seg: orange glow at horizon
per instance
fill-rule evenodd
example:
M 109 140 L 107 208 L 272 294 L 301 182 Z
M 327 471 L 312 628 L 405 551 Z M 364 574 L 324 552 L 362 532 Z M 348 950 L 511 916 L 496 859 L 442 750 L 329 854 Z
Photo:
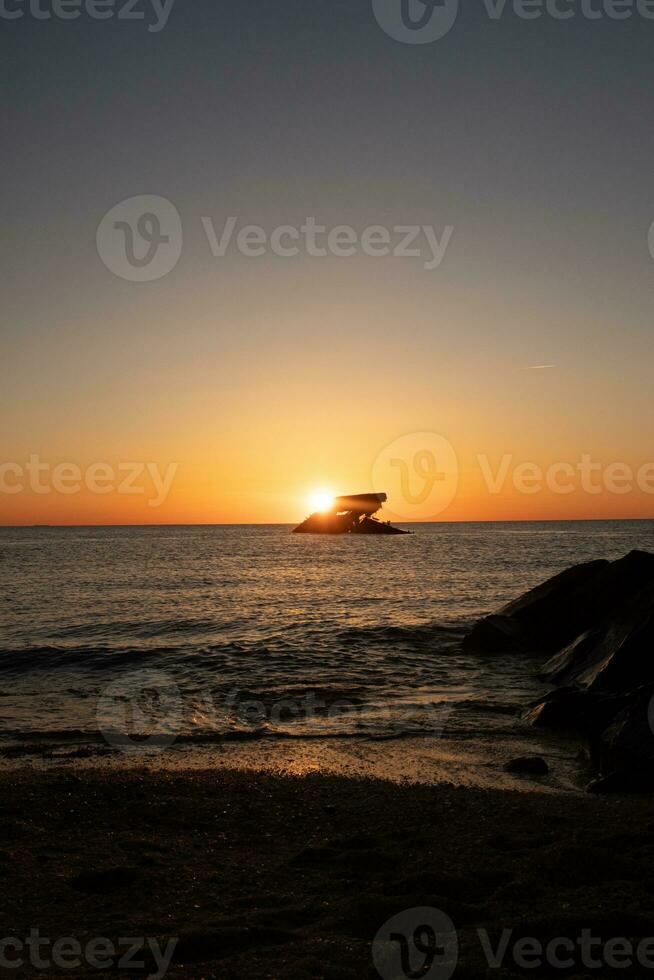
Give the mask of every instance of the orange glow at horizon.
M 408 507 L 400 482 L 401 472 L 391 470 L 382 487 L 374 484 L 371 476 L 375 453 L 360 456 L 356 446 L 344 455 L 341 446 L 340 463 L 331 467 L 295 452 L 276 469 L 270 456 L 254 454 L 247 460 L 210 464 L 191 459 L 181 460 L 166 496 L 162 487 L 166 463 L 161 463 L 159 483 L 142 478 L 136 492 L 91 493 L 85 485 L 76 493 L 45 492 L 0 493 L 0 525 L 50 524 L 55 525 L 276 524 L 296 524 L 310 513 L 330 508 L 334 495 L 311 478 L 311 472 L 320 470 L 332 485 L 353 487 L 355 492 L 387 491 L 389 499 L 383 507 L 383 516 L 397 523 L 440 521 L 444 522 L 613 519 L 645 519 L 654 517 L 654 468 L 634 457 L 628 464 L 635 475 L 641 472 L 641 489 L 634 479 L 631 491 L 625 493 L 623 471 L 614 471 L 611 457 L 597 457 L 603 467 L 584 490 L 580 479 L 569 479 L 571 490 L 556 492 L 547 484 L 548 466 L 548 457 L 542 457 L 543 481 L 533 480 L 532 462 L 527 473 L 524 469 L 526 456 L 517 455 L 505 475 L 501 470 L 502 455 L 492 455 L 486 472 L 471 452 L 459 453 L 458 485 L 452 501 L 438 514 L 416 491 Z M 620 492 L 609 492 L 603 484 L 603 473 L 608 473 Z M 423 477 L 413 473 L 411 489 L 420 491 Z M 555 473 L 562 486 L 567 488 L 567 475 Z M 491 477 L 497 484 L 489 487 Z
M 268 289 L 263 300 L 252 286 L 254 271 L 225 286 L 220 314 L 216 313 L 215 290 L 148 293 L 148 317 L 139 304 L 121 312 L 121 344 L 117 344 L 113 311 L 99 318 L 92 336 L 83 322 L 42 335 L 38 349 L 16 346 L 11 352 L 17 366 L 2 391 L 22 425 L 4 428 L 1 463 L 24 467 L 34 453 L 52 468 L 68 463 L 81 469 L 80 492 L 71 492 L 70 472 L 63 480 L 65 492 L 38 492 L 25 480 L 21 492 L 0 492 L 0 525 L 300 523 L 307 515 L 307 499 L 316 491 L 388 492 L 382 514 L 395 522 L 654 518 L 654 494 L 634 485 L 630 492 L 585 491 L 575 475 L 570 493 L 554 493 L 545 480 L 537 492 L 520 492 L 515 469 L 532 462 L 547 470 L 561 462 L 573 467 L 587 453 L 607 469 L 619 461 L 637 472 L 651 460 L 651 388 L 646 344 L 634 346 L 632 362 L 616 373 L 613 362 L 558 349 L 554 370 L 525 371 L 523 364 L 551 363 L 548 353 L 518 332 L 503 348 L 497 339 L 529 317 L 539 335 L 548 336 L 551 309 L 536 311 L 519 299 L 495 313 L 487 296 L 441 283 L 436 297 L 416 279 L 407 290 L 397 264 L 382 283 L 376 271 L 368 291 L 331 274 L 328 262 L 322 277 L 292 291 L 277 267 L 273 279 L 255 272 Z M 398 439 L 420 432 L 440 433 L 451 443 L 458 461 L 458 485 L 452 501 L 436 514 L 420 499 L 423 479 L 439 479 L 442 462 L 394 465 L 392 453 L 379 485 L 373 475 L 378 458 Z M 119 468 L 135 461 L 152 467 L 118 492 Z M 597 329 L 576 311 L 560 322 L 577 336 Z M 490 482 L 501 479 L 499 493 L 490 490 L 477 456 L 487 456 Z M 103 489 L 99 462 L 115 470 L 116 481 Z M 402 498 L 402 478 L 409 480 L 410 508 Z M 317 325 L 307 348 L 306 323 Z M 9 486 L 18 480 L 14 472 L 4 475 Z M 70 356 L 77 350 L 87 372 Z M 504 477 L 501 460 L 511 457 Z

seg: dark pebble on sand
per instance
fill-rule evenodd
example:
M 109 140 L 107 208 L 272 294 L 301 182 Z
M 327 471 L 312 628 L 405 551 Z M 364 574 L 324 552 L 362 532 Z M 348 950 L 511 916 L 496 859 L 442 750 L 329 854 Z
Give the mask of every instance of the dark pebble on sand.
M 541 757 L 533 756 L 535 757 L 519 757 L 511 760 L 504 765 L 504 770 L 511 773 L 533 775 L 547 775 L 549 772 L 549 767 L 546 761 Z

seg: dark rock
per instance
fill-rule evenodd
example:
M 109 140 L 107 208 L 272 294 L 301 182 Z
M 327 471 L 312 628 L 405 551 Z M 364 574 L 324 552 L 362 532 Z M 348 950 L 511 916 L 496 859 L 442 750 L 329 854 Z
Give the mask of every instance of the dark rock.
M 481 620 L 464 640 L 464 649 L 487 653 L 518 650 L 530 653 L 556 653 L 611 617 L 624 605 L 649 586 L 654 586 L 654 555 L 646 552 L 634 551 L 614 562 L 601 560 L 584 563 L 563 571 L 507 605 L 498 614 Z
M 539 701 L 527 707 L 522 716 L 525 721 L 536 727 L 566 729 L 573 731 L 585 730 L 582 721 L 586 707 L 586 695 L 571 688 L 564 688 L 552 692 Z
M 654 787 L 654 685 L 650 684 L 636 689 L 624 698 L 610 723 L 595 735 L 592 745 L 594 761 L 601 775 L 615 779 L 616 774 L 623 774 L 634 787 L 646 785 L 648 781 Z
M 654 584 L 651 584 L 626 601 L 619 610 L 606 617 L 592 629 L 585 632 L 563 650 L 548 661 L 542 672 L 544 677 L 555 683 L 575 684 L 591 691 L 627 692 L 635 687 L 654 680 Z
M 625 771 L 615 771 L 591 780 L 586 787 L 586 791 L 599 795 L 618 793 L 628 794 L 654 791 L 654 774 L 645 770 L 627 770 Z
M 602 627 L 598 626 L 583 633 L 548 660 L 540 670 L 540 675 L 545 679 L 553 683 L 564 684 L 572 682 L 591 664 L 596 650 L 604 635 L 605 631 Z
M 543 677 L 554 684 L 562 685 L 528 708 L 522 717 L 534 726 L 573 730 L 584 734 L 589 740 L 591 762 L 599 777 L 588 786 L 592 792 L 633 791 L 654 788 L 654 555 L 635 550 L 616 562 L 590 562 L 565 571 L 507 606 L 499 616 L 489 617 L 477 625 L 468 638 L 468 645 L 491 652 L 501 649 L 548 650 L 552 655 L 541 671 Z
M 585 690 L 570 686 L 558 689 L 545 696 L 542 700 L 531 706 L 523 713 L 523 719 L 536 727 L 564 730 L 590 735 L 604 730 L 615 716 L 628 702 L 628 695 L 593 694 Z
M 511 773 L 533 775 L 541 776 L 549 774 L 549 767 L 546 761 L 542 757 L 535 756 L 533 757 L 519 757 L 509 761 L 503 766 L 504 770 Z
M 464 649 L 473 652 L 495 653 L 510 652 L 519 652 L 524 649 L 526 641 L 520 624 L 506 615 L 497 614 L 488 616 L 478 621 L 463 641 Z
M 534 643 L 539 650 L 558 647 L 566 640 L 578 635 L 588 595 L 600 576 L 609 566 L 608 562 L 601 560 L 581 564 L 565 570 L 510 603 L 501 611 L 504 616 L 513 619 L 520 627 L 526 640 Z
M 576 684 L 556 690 L 536 705 L 528 709 L 524 716 L 531 724 L 541 727 L 576 730 L 589 738 L 592 764 L 607 781 L 593 791 L 608 792 L 608 787 L 622 784 L 616 774 L 624 773 L 623 785 L 639 788 L 654 780 L 647 775 L 648 770 L 654 771 L 654 680 L 652 676 L 652 645 L 640 625 L 652 615 L 643 613 L 633 631 L 627 629 L 624 621 L 612 625 L 601 642 L 595 648 L 591 658 L 587 647 L 583 647 L 583 659 L 576 669 L 573 661 L 568 662 L 567 676 L 576 677 Z M 633 686 L 640 678 L 648 682 Z
M 551 647 L 555 650 L 562 642 L 559 638 L 569 630 L 569 640 L 579 632 L 570 621 L 577 622 L 579 614 L 575 607 L 575 598 L 578 592 L 585 588 L 610 564 L 606 561 L 598 560 L 569 568 L 526 593 L 503 608 L 499 614 L 493 615 L 479 621 L 464 641 L 464 648 L 485 652 L 498 652 L 517 649 L 535 652 L 541 652 Z M 501 646 L 503 637 L 508 646 Z M 557 635 L 557 640 L 553 640 L 552 633 Z

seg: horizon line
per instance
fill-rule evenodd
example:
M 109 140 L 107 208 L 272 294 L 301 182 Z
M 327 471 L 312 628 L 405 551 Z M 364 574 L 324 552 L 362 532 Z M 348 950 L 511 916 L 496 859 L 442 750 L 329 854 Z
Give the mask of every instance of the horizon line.
M 118 528 L 215 527 L 296 527 L 294 522 L 261 522 L 190 522 L 180 523 L 174 522 L 158 523 L 76 523 L 72 524 L 60 523 L 0 524 L 0 530 L 12 530 L 46 528 Z M 543 523 L 630 523 L 654 522 L 654 516 L 648 517 L 611 517 L 589 518 L 578 517 L 564 518 L 519 518 L 454 520 L 392 521 L 397 525 L 409 525 L 414 526 L 440 524 L 520 524 Z

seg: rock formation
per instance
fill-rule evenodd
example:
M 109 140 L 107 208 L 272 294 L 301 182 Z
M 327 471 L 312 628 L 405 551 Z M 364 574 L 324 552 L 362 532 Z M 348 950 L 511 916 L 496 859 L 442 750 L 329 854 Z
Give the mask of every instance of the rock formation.
M 534 725 L 580 732 L 590 741 L 591 758 L 599 777 L 588 787 L 595 791 L 654 789 L 654 554 L 636 550 L 616 562 L 594 561 L 569 568 L 508 605 L 500 613 L 480 620 L 463 642 L 466 649 L 486 653 L 513 652 L 549 656 L 540 673 L 556 689 L 526 711 L 525 717 Z

